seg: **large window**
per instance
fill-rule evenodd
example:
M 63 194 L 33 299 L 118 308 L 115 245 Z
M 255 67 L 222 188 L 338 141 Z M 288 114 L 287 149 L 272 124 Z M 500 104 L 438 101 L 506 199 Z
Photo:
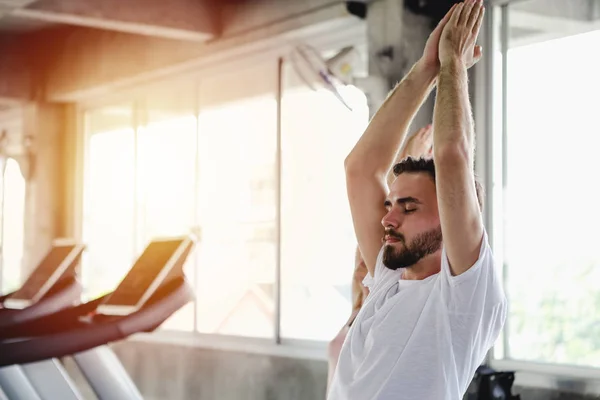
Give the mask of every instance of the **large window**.
M 21 172 L 20 166 L 15 159 L 9 158 L 1 161 L 2 167 L 0 171 L 0 200 L 1 207 L 0 214 L 1 230 L 0 243 L 1 247 L 0 258 L 2 276 L 0 278 L 1 283 L 0 292 L 5 294 L 17 289 L 22 282 L 22 266 L 24 239 L 26 192 L 26 182 Z
M 313 91 L 297 78 L 291 68 L 286 67 L 281 108 L 281 148 L 278 140 L 277 63 L 273 60 L 228 73 L 224 72 L 200 78 L 199 84 L 150 89 L 130 104 L 86 110 L 87 146 L 84 234 L 89 250 L 83 266 L 89 296 L 112 290 L 151 238 L 194 232 L 198 237 L 198 244 L 186 267 L 186 273 L 196 292 L 196 300 L 164 324 L 161 328 L 272 340 L 279 334 L 283 338 L 325 341 L 333 337 L 350 312 L 350 290 L 355 242 L 346 196 L 343 160 L 366 126 L 368 115 L 365 95 L 353 86 L 340 88 L 354 110 L 349 111 L 327 90 Z
M 195 185 L 197 174 L 196 164 L 197 156 L 197 125 L 193 90 L 162 90 L 158 88 L 151 91 L 141 104 L 143 112 L 142 122 L 139 126 L 137 138 L 137 200 L 136 204 L 137 218 L 137 254 L 141 253 L 148 242 L 155 238 L 182 235 L 196 231 L 195 206 Z M 161 329 L 171 329 L 189 331 L 194 331 L 194 304 L 190 302 L 162 325 Z M 184 270 L 190 283 L 195 284 L 196 259 L 192 256 L 188 258 Z
M 83 240 L 88 246 L 83 258 L 83 281 L 86 288 L 86 297 L 93 298 L 107 293 L 113 290 L 131 266 L 136 253 L 134 230 L 135 216 L 135 131 L 133 127 L 133 110 L 129 104 L 106 107 L 88 112 L 85 121 L 88 134 L 87 169 L 85 176 L 85 188 L 83 234 Z
M 353 111 L 348 110 L 332 93 L 325 89 L 315 91 L 308 89 L 290 67 L 286 72 L 286 89 L 282 106 L 283 139 L 282 144 L 282 302 L 282 313 L 281 326 L 283 337 L 328 341 L 334 336 L 347 319 L 351 308 L 350 291 L 350 278 L 353 270 L 356 242 L 347 198 L 343 165 L 344 159 L 365 129 L 368 119 L 368 109 L 365 95 L 354 86 L 343 87 L 341 92 Z
M 502 194 L 503 206 L 494 208 L 497 216 L 494 236 L 498 253 L 505 265 L 505 284 L 510 303 L 510 311 L 499 358 L 545 363 L 600 367 L 600 255 L 596 248 L 600 240 L 598 225 L 600 221 L 600 182 L 597 178 L 600 162 L 597 153 L 600 143 L 600 130 L 597 123 L 600 61 L 600 27 L 585 8 L 572 7 L 566 2 L 525 1 L 513 3 L 497 10 L 509 24 L 504 25 L 506 81 L 496 80 L 496 89 L 505 96 L 505 120 L 500 119 L 495 134 L 504 140 L 496 140 L 496 169 L 504 184 L 496 183 Z
M 199 121 L 200 132 L 199 165 L 200 174 L 198 203 L 202 238 L 199 248 L 197 315 L 199 332 L 271 338 L 275 333 L 275 271 L 277 258 L 276 205 L 276 115 L 277 107 L 274 92 L 276 81 L 275 65 L 260 65 L 254 68 L 214 77 L 202 82 Z
M 196 123 L 193 102 L 179 94 L 170 96 L 159 92 L 155 99 L 144 99 L 135 120 L 133 104 L 96 109 L 85 114 L 88 134 L 88 159 L 85 183 L 86 191 L 84 211 L 84 240 L 88 248 L 83 261 L 83 272 L 87 298 L 93 298 L 113 290 L 151 239 L 190 233 L 194 230 L 194 216 L 196 161 Z M 194 330 L 194 307 L 191 303 L 165 323 L 163 327 L 185 330 Z M 190 283 L 194 280 L 194 261 L 192 256 L 185 267 Z M 187 109 L 179 104 L 182 100 L 187 105 Z

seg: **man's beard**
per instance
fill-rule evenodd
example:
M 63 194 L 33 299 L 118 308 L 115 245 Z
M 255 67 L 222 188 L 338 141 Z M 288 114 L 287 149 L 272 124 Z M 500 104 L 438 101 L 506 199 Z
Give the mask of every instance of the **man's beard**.
M 386 267 L 393 270 L 401 268 L 409 268 L 423 258 L 436 252 L 442 248 L 442 238 L 441 225 L 436 228 L 419 234 L 409 243 L 406 243 L 404 236 L 401 234 L 392 230 L 386 230 L 386 235 L 398 240 L 404 245 L 401 249 L 396 249 L 390 244 L 384 246 L 383 262 Z

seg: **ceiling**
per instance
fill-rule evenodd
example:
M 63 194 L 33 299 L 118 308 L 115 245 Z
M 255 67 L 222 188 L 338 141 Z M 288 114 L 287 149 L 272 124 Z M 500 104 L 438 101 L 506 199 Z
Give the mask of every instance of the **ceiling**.
M 18 34 L 34 32 L 38 31 L 42 29 L 56 27 L 62 25 L 43 21 L 34 20 L 16 17 L 9 14 L 4 14 L 0 19 L 0 32 L 9 32 Z
M 60 26 L 77 26 L 117 31 L 150 36 L 193 41 L 205 41 L 213 38 L 216 32 L 215 10 L 213 4 L 219 3 L 208 0 L 91 0 L 0 0 L 0 32 L 22 34 Z
M 183 40 L 206 41 L 213 38 L 216 34 L 215 28 L 217 24 L 211 16 L 217 15 L 211 4 L 221 4 L 234 0 L 138 0 L 0 0 L 0 34 L 4 32 L 16 34 L 28 33 L 50 28 L 69 25 L 87 27 Z M 553 36 L 592 30 L 600 29 L 600 0 L 520 0 L 509 5 L 510 14 L 511 38 L 517 46 Z
M 10 15 L 16 10 L 24 8 L 36 0 L 0 0 L 0 31 L 6 32 L 21 33 L 36 31 L 45 28 L 52 26 L 53 24 L 45 22 L 33 20 L 23 19 Z

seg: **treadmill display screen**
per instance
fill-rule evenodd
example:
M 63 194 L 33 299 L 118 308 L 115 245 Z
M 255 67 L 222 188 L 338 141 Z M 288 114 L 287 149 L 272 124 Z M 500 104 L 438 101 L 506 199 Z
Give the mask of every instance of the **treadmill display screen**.
M 35 270 L 34 270 L 20 289 L 10 296 L 11 299 L 26 300 L 33 300 L 38 293 L 47 281 L 51 279 L 61 265 L 69 255 L 75 248 L 75 245 L 66 245 L 64 246 L 56 246 L 52 248 Z
M 146 249 L 116 289 L 103 304 L 113 306 L 136 306 L 172 257 L 183 242 L 182 238 L 177 240 L 157 241 L 150 243 Z

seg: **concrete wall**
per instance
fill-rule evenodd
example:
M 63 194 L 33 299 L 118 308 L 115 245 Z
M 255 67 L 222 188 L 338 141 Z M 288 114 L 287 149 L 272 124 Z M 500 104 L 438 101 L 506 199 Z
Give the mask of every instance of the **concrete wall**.
M 522 400 L 592 400 L 600 398 L 596 396 L 586 396 L 572 393 L 560 392 L 550 390 L 542 389 L 528 388 L 516 387 L 513 392 L 521 395 Z
M 112 347 L 144 397 L 148 400 L 316 400 L 325 399 L 327 376 L 327 363 L 323 361 L 290 358 L 238 352 L 225 351 L 141 342 L 127 341 L 116 344 Z M 541 389 L 514 387 L 513 394 L 521 394 L 522 400 L 591 400 L 595 398 Z M 93 399 L 91 393 L 71 362 L 67 362 L 68 371 L 88 398 Z
M 316 400 L 325 398 L 327 377 L 327 362 L 321 361 L 288 358 L 237 352 L 233 352 L 136 342 L 123 342 L 112 347 L 146 399 L 151 400 L 204 400 Z

